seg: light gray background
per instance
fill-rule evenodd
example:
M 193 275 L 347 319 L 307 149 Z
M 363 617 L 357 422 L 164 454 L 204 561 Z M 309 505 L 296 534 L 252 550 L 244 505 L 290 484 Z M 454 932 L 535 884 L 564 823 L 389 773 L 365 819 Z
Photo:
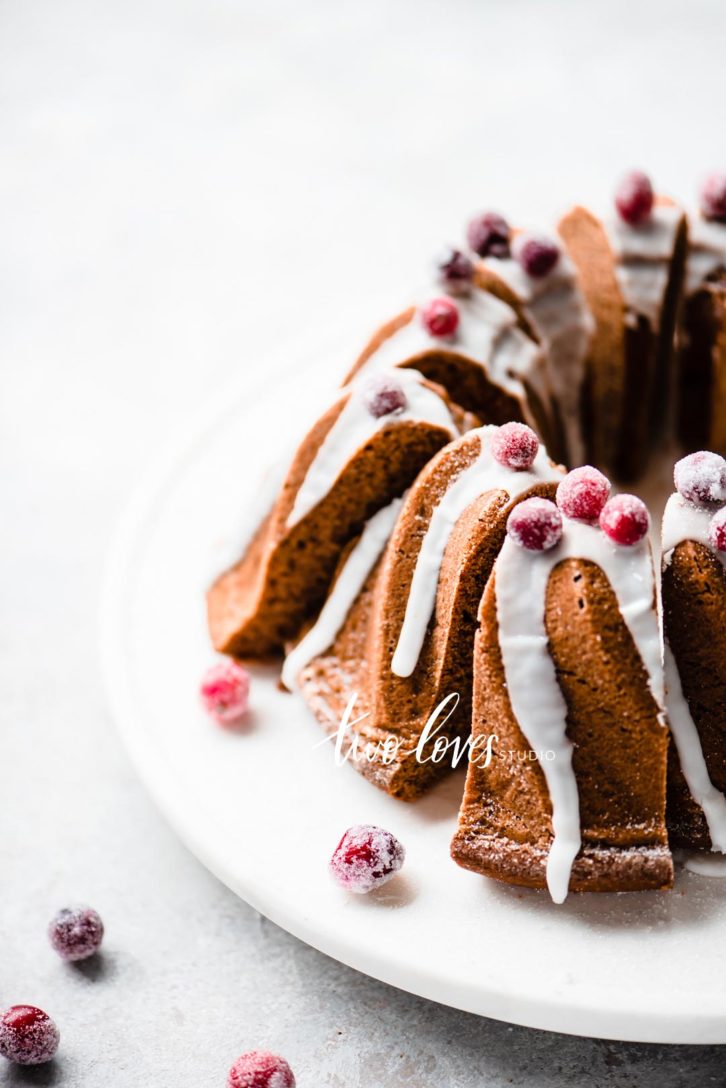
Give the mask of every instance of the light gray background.
M 240 370 L 265 367 L 268 345 L 323 329 L 342 312 L 383 316 L 382 299 L 401 299 L 440 240 L 457 237 L 468 212 L 489 204 L 533 223 L 577 195 L 602 199 L 621 168 L 643 163 L 664 186 L 687 198 L 702 170 L 726 163 L 723 108 L 726 13 L 722 3 L 430 2 L 246 3 L 223 0 L 3 0 L 0 4 L 0 217 L 1 501 L 0 1004 L 33 1001 L 50 1010 L 62 1029 L 62 1050 L 54 1066 L 30 1073 L 0 1067 L 0 1083 L 123 1088 L 140 1085 L 220 1088 L 236 1053 L 261 1044 L 289 1056 L 301 1088 L 443 1088 L 726 1084 L 724 1057 L 718 1048 L 644 1047 L 553 1036 L 476 1019 L 394 991 L 332 962 L 267 923 L 223 888 L 178 844 L 138 785 L 109 720 L 98 670 L 96 619 L 104 556 L 122 504 L 165 438 L 207 394 Z M 56 907 L 81 899 L 95 904 L 108 923 L 107 949 L 98 965 L 64 968 L 45 945 L 44 926 Z

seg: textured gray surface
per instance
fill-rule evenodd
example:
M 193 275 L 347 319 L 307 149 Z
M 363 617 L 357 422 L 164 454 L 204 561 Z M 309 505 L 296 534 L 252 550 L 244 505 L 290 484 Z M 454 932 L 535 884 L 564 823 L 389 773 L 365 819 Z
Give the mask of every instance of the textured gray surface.
M 2 754 L 0 760 L 0 1002 L 37 1001 L 57 1018 L 63 1035 L 59 1061 L 35 1074 L 0 1068 L 0 1083 L 125 1088 L 142 1084 L 221 1088 L 230 1059 L 247 1046 L 265 1045 L 288 1055 L 301 1084 L 354 1088 L 525 1086 L 726 1084 L 722 1050 L 648 1047 L 572 1039 L 481 1021 L 392 990 L 322 957 L 264 921 L 212 879 L 169 833 L 137 782 L 109 721 L 97 665 L 96 612 L 104 556 L 120 506 L 160 443 L 206 393 L 243 366 L 259 365 L 271 339 L 319 324 L 341 311 L 376 312 L 372 296 L 401 297 L 436 238 L 454 235 L 467 211 L 484 203 L 539 213 L 580 192 L 606 191 L 614 168 L 642 161 L 685 193 L 695 173 L 711 164 L 726 23 L 722 4 L 412 4 L 247 4 L 207 0 L 130 0 L 100 4 L 81 0 L 6 0 L 0 7 L 0 287 L 3 297 L 0 510 Z M 107 949 L 97 966 L 64 968 L 47 948 L 43 928 L 56 907 L 79 899 L 94 903 L 108 922 Z

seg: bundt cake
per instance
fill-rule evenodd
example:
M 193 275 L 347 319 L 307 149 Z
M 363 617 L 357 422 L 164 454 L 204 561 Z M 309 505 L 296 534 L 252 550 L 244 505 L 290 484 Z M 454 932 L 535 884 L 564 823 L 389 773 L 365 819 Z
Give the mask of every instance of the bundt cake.
M 471 431 L 443 448 L 420 473 L 407 495 L 376 514 L 344 558 L 322 612 L 287 657 L 282 678 L 288 687 L 297 686 L 324 727 L 333 734 L 345 728 L 340 744 L 353 751 L 353 764 L 376 784 L 395 795 L 410 801 L 451 768 L 452 760 L 462 749 L 446 741 L 469 736 L 471 712 L 471 661 L 478 603 L 503 539 L 507 517 L 514 504 L 531 495 L 552 496 L 563 471 L 554 466 L 530 429 L 513 423 L 500 428 L 491 425 Z
M 668 501 L 662 524 L 662 589 L 668 717 L 673 741 L 669 755 L 667 810 L 669 830 L 674 845 L 692 848 L 712 848 L 726 853 L 726 629 L 726 461 L 716 453 L 700 452 L 683 459 L 675 468 L 677 491 Z

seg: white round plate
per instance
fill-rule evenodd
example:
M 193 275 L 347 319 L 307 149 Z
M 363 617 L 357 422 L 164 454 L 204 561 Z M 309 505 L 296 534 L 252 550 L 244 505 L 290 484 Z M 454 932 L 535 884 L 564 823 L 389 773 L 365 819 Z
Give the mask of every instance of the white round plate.
M 312 419 L 325 384 L 332 388 L 346 354 L 328 352 L 327 364 L 286 371 L 263 364 L 264 373 L 228 391 L 150 478 L 128 512 L 111 559 L 103 606 L 103 656 L 112 704 L 129 751 L 147 787 L 184 842 L 229 887 L 280 926 L 334 958 L 399 988 L 470 1012 L 543 1029 L 615 1039 L 675 1043 L 726 1043 L 726 882 L 680 871 L 674 891 L 663 893 L 571 896 L 563 906 L 553 906 L 546 893 L 512 889 L 459 869 L 448 857 L 463 781 L 459 773 L 414 806 L 398 802 L 379 792 L 348 766 L 335 766 L 333 749 L 298 696 L 280 692 L 274 667 L 254 669 L 251 718 L 242 733 L 225 732 L 209 722 L 198 705 L 197 689 L 201 675 L 213 659 L 205 627 L 204 591 L 213 576 L 237 553 L 262 471 Z M 326 863 L 343 830 L 353 823 L 376 823 L 391 829 L 407 847 L 406 867 L 392 882 L 369 896 L 346 895 L 329 877 Z

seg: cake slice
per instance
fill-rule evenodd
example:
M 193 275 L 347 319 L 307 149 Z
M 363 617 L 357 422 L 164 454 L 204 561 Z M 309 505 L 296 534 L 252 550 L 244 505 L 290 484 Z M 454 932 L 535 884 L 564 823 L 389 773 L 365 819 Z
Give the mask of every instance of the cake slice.
M 625 179 L 616 199 L 618 212 L 601 218 L 583 207 L 575 207 L 560 220 L 559 231 L 576 266 L 595 325 L 586 367 L 586 415 L 591 441 L 589 454 L 596 464 L 606 467 L 622 479 L 632 479 L 641 474 L 646 464 L 653 433 L 663 419 L 671 377 L 673 340 L 686 248 L 686 225 L 683 213 L 672 201 L 662 197 L 653 199 L 648 180 L 642 174 Z
M 525 496 L 553 494 L 563 471 L 552 464 L 530 429 L 513 423 L 501 429 L 491 425 L 470 432 L 441 450 L 419 476 L 405 498 L 374 517 L 345 559 L 321 615 L 286 659 L 282 680 L 290 687 L 298 687 L 327 732 L 338 735 L 340 747 L 352 753 L 354 766 L 378 786 L 401 799 L 412 800 L 450 769 L 458 754 L 462 767 L 466 764 L 466 751 L 452 741 L 468 739 L 470 726 L 472 653 L 478 602 L 503 539 L 508 512 Z
M 664 515 L 662 537 L 663 558 L 662 588 L 668 716 L 673 740 L 669 754 L 668 797 L 668 823 L 672 844 L 683 847 L 712 849 L 726 852 L 726 633 L 726 461 L 715 453 L 700 452 L 687 457 L 676 466 L 677 491 L 668 501 Z
M 274 507 L 263 521 L 239 562 L 215 581 L 208 594 L 208 621 L 213 644 L 218 651 L 242 658 L 255 658 L 281 651 L 286 641 L 296 636 L 304 622 L 320 608 L 344 548 L 375 512 L 402 494 L 436 451 L 475 421 L 446 398 L 445 391 L 411 370 L 392 374 L 383 370 L 373 381 L 364 380 L 345 390 L 332 407 L 317 421 L 297 451 Z
M 668 735 L 663 716 L 663 678 L 652 559 L 647 539 L 648 510 L 631 495 L 610 499 L 600 512 L 600 523 L 566 515 L 597 516 L 597 494 L 587 509 L 580 509 L 571 473 L 560 486 L 559 506 L 535 499 L 516 507 L 509 519 L 507 535 L 481 603 L 475 647 L 472 730 L 475 745 L 451 855 L 463 867 L 512 884 L 548 889 L 555 902 L 562 902 L 569 891 L 618 891 L 668 887 L 674 877 L 664 821 Z M 491 758 L 481 758 L 488 738 L 493 738 Z

